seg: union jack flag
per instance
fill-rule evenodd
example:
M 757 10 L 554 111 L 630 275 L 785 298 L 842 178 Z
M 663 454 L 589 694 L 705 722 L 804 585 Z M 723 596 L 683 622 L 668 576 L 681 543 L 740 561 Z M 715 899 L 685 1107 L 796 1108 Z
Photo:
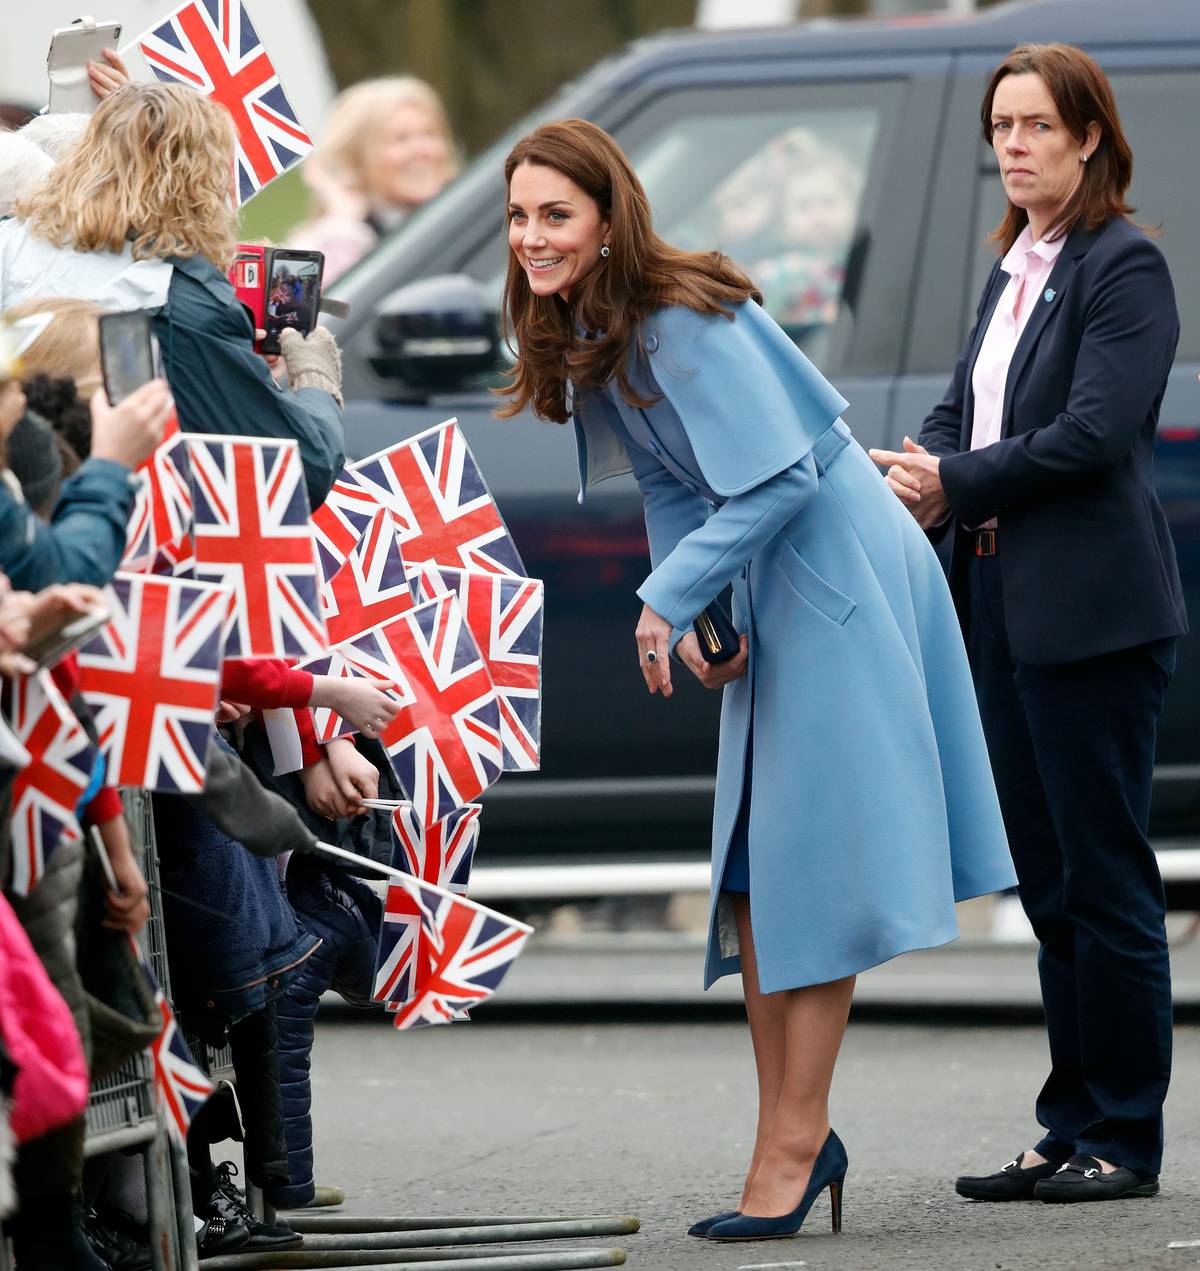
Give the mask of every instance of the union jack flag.
M 495 689 L 456 598 L 446 594 L 339 646 L 332 651 L 369 679 L 392 681 L 400 709 L 380 736 L 396 772 L 424 824 L 431 824 L 478 797 L 500 774 L 502 757 Z M 335 714 L 314 711 L 318 740 L 325 741 L 348 730 Z M 304 667 L 317 673 L 317 666 L 310 662 Z
M 388 886 L 380 928 L 372 999 L 383 1003 L 406 1003 L 414 996 L 422 911 L 415 896 L 403 886 Z
M 396 514 L 404 561 L 412 566 L 431 561 L 441 565 L 523 577 L 525 568 L 456 420 L 452 420 L 350 466 L 358 481 Z
M 370 520 L 360 541 L 354 546 L 345 562 L 325 582 L 321 590 L 321 605 L 330 643 L 338 643 L 361 634 L 410 610 L 414 604 L 398 542 L 393 514 L 382 507 Z
M 415 1025 L 452 1022 L 470 1008 L 486 1000 L 495 992 L 532 931 L 530 927 L 450 892 L 416 880 L 389 881 L 389 892 L 396 887 L 406 888 L 418 900 L 421 913 L 421 927 L 417 943 L 418 968 L 413 996 L 393 1014 L 395 1028 L 406 1029 Z
M 218 697 L 224 631 L 231 595 L 227 587 L 151 575 L 118 573 L 105 595 L 113 620 L 79 652 L 82 692 L 94 711 L 102 751 L 107 755 L 110 782 L 172 793 L 197 793 L 204 787 L 207 753 Z
M 138 46 L 157 79 L 185 83 L 224 106 L 233 118 L 237 135 L 238 204 L 242 204 L 313 149 L 312 139 L 301 126 L 281 84 L 278 75 L 242 4 L 234 0 L 190 0 L 139 39 Z
M 80 838 L 76 810 L 80 799 L 89 786 L 97 751 L 46 670 L 31 676 L 3 681 L 3 710 L 15 733 L 30 755 L 30 763 L 15 773 L 11 795 L 12 890 L 20 896 L 28 896 L 41 879 L 50 856 L 59 843 Z
M 334 576 L 364 536 L 374 516 L 384 507 L 378 496 L 360 483 L 351 471 L 342 469 L 324 503 L 312 513 L 312 520 L 323 577 L 327 580 Z
M 186 435 L 193 495 L 195 560 L 190 569 L 197 579 L 228 585 L 234 593 L 233 620 L 225 656 L 233 658 L 268 656 L 297 658 L 315 654 L 327 648 L 328 638 L 320 610 L 316 559 L 298 444 L 294 441 Z
M 544 584 L 539 580 L 444 568 L 426 564 L 416 574 L 416 584 L 423 600 L 448 592 L 456 593 L 496 688 L 504 753 L 504 771 L 531 771 L 540 767 L 540 678 L 544 600 Z
M 215 1089 L 211 1080 L 197 1065 L 176 1022 L 173 1012 L 136 939 L 130 934 L 129 941 L 136 960 L 147 980 L 159 1015 L 160 1031 L 150 1047 L 156 1096 L 168 1131 L 181 1147 L 185 1144 L 187 1131 L 194 1115 Z
M 174 572 L 163 563 L 191 556 L 192 499 L 185 442 L 179 436 L 177 423 L 173 435 L 157 447 L 153 454 L 138 469 L 140 480 L 136 491 L 134 510 L 128 524 L 126 546 L 121 566 L 125 570 L 139 572 Z
M 391 865 L 433 885 L 442 887 L 458 895 L 466 895 L 474 856 L 478 844 L 481 806 L 473 803 L 456 810 L 432 825 L 423 827 L 410 804 L 397 807 L 392 814 L 394 844 Z

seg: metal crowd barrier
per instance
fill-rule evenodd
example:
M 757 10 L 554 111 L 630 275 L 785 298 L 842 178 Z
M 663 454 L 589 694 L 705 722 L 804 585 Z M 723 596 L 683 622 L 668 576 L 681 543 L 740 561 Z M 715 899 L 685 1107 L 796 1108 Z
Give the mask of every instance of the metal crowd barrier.
M 623 1265 L 625 1251 L 611 1248 L 537 1249 L 538 1242 L 629 1234 L 639 1229 L 637 1218 L 576 1218 L 564 1215 L 505 1217 L 462 1216 L 421 1218 L 345 1216 L 318 1211 L 294 1216 L 293 1226 L 304 1235 L 304 1248 L 274 1253 L 233 1253 L 204 1262 L 215 1271 L 299 1268 L 397 1267 L 431 1263 L 484 1271 L 550 1271 Z M 146 1052 L 126 1062 L 116 1073 L 94 1084 L 88 1103 L 85 1153 L 89 1158 L 113 1151 L 137 1150 L 144 1166 L 153 1271 L 199 1271 L 187 1152 L 168 1137 L 156 1107 L 151 1056 Z M 149 886 L 150 917 L 141 936 L 142 948 L 165 995 L 172 998 L 151 798 L 142 790 L 122 791 L 132 839 Z M 234 1082 L 230 1049 L 214 1049 L 193 1036 L 186 1037 L 195 1059 L 215 1080 Z M 259 1189 L 246 1182 L 247 1203 L 256 1216 L 269 1222 L 275 1217 Z M 11 1271 L 8 1242 L 0 1238 L 0 1271 Z

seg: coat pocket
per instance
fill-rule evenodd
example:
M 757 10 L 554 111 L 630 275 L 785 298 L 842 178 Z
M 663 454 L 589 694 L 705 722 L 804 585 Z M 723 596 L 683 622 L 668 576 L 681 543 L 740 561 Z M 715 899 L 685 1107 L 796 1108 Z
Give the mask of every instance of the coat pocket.
M 843 626 L 857 606 L 856 602 L 837 589 L 816 573 L 790 543 L 785 543 L 779 558 L 780 567 L 794 591 L 829 620 Z

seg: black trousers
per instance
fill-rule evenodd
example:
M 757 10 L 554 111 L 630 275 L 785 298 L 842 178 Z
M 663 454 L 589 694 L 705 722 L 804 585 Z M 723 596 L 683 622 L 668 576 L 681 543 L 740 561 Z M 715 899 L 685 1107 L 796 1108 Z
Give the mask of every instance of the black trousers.
M 1024 908 L 1040 943 L 1038 966 L 1049 1037 L 1052 1070 L 1036 1102 L 1037 1120 L 1048 1132 L 1036 1149 L 1052 1161 L 1083 1152 L 1142 1173 L 1159 1173 L 1163 1140 L 1162 1107 L 1171 1074 L 1172 1000 L 1162 881 L 1147 836 L 1157 724 L 1175 660 L 1175 639 L 1167 639 L 1076 662 L 1038 668 L 1015 665 L 1008 645 L 1001 585 L 1002 555 L 970 562 L 969 654 L 986 738 Z

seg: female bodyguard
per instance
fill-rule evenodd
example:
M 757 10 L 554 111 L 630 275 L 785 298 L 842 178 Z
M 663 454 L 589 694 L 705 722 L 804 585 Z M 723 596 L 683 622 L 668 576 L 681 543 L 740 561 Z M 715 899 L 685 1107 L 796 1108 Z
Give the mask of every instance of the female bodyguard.
M 1127 218 L 1132 162 L 1109 83 L 1097 65 L 1079 49 L 1058 44 L 1016 48 L 994 72 L 982 105 L 982 127 L 999 163 L 1009 208 L 994 236 L 1003 254 L 991 273 L 947 395 L 903 454 L 875 453 L 895 491 L 927 530 L 954 533 L 952 585 L 967 636 L 972 668 L 1023 904 L 1040 942 L 1039 966 L 1053 1066 L 1035 1106 L 1045 1136 L 994 1175 L 958 1179 L 958 1193 L 981 1200 L 1084 1201 L 1154 1194 L 1162 1155 L 1162 1107 L 1171 1068 L 1171 994 L 1162 884 L 1147 834 L 1157 723 L 1186 618 L 1173 548 L 1151 475 L 1158 414 L 1180 329 L 1171 281 L 1160 250 Z
M 1013 876 L 960 634 L 943 576 L 927 540 L 891 495 L 839 416 L 846 403 L 761 309 L 749 280 L 718 253 L 682 253 L 654 235 L 645 190 L 612 138 L 588 122 L 571 120 L 543 126 L 517 144 L 506 160 L 510 256 L 504 301 L 518 352 L 506 415 L 529 405 L 544 418 L 563 422 L 574 411 L 583 487 L 631 469 L 643 492 L 653 571 L 638 592 L 645 605 L 635 635 L 640 668 L 650 692 L 671 696 L 671 649 L 706 687 L 724 689 L 713 842 L 713 892 L 705 982 L 741 969 L 758 1073 L 759 1115 L 755 1148 L 738 1207 L 695 1224 L 691 1234 L 731 1240 L 792 1235 L 827 1186 L 837 1231 L 846 1152 L 829 1126 L 827 1099 L 857 973 L 905 951 L 955 938 L 954 900 L 1006 887 Z M 702 660 L 691 622 L 731 582 L 742 636 L 737 656 L 715 667 Z

